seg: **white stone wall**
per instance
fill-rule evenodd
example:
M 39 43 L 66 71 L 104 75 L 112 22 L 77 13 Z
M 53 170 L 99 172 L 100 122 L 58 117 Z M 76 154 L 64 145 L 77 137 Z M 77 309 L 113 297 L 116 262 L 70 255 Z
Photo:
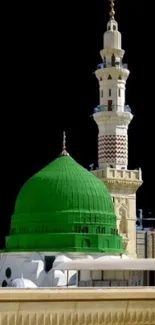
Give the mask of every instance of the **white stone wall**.
M 64 274 L 61 270 L 59 271 L 55 270 L 53 274 L 52 270 L 48 272 L 45 272 L 44 267 L 44 254 L 34 253 L 34 255 L 32 254 L 21 253 L 17 254 L 9 254 L 5 253 L 7 254 L 2 254 L 0 257 L 0 286 L 4 286 L 4 280 L 8 285 L 11 280 L 22 277 L 30 280 L 35 283 L 38 287 L 48 287 L 65 285 L 66 279 L 65 275 Z M 7 275 L 8 269 L 12 271 L 9 277 Z M 51 253 L 51 255 L 52 255 L 56 253 Z
M 108 75 L 102 77 L 105 78 L 101 80 L 99 85 L 100 89 L 100 103 L 101 107 L 103 105 L 105 106 L 104 110 L 107 111 L 108 109 L 108 101 L 111 100 L 112 102 L 113 108 L 113 112 L 124 112 L 125 98 L 125 80 L 119 80 L 117 75 L 114 74 L 113 71 L 109 71 L 109 74 L 112 78 L 110 81 L 107 77 L 107 76 Z M 120 74 L 121 75 L 122 75 L 121 71 Z M 120 92 L 119 94 L 119 90 L 120 88 Z M 109 92 L 110 90 L 110 94 L 109 96 Z
M 122 44 L 122 39 L 121 34 L 118 30 L 118 25 L 116 21 L 114 20 L 110 20 L 107 25 L 107 30 L 104 34 L 104 47 L 107 48 L 117 49 L 121 49 Z M 110 27 L 110 31 L 109 29 Z
M 28 253 L 10 254 L 2 254 L 0 257 L 0 286 L 3 287 L 9 285 L 10 281 L 18 278 L 22 278 L 30 280 L 38 287 L 60 287 L 68 285 L 77 285 L 77 271 L 71 269 L 67 275 L 67 271 L 63 270 L 54 270 L 54 267 L 58 266 L 64 261 L 88 259 L 103 259 L 106 264 L 106 259 L 112 258 L 117 259 L 122 257 L 118 256 L 109 256 L 101 254 L 95 254 L 89 255 L 82 253 L 59 254 L 59 253 L 52 252 L 48 255 L 55 256 L 55 260 L 51 269 L 47 272 L 45 271 L 44 262 L 44 256 L 47 256 L 47 254 L 42 254 L 36 253 L 32 254 Z M 102 271 L 93 271 L 87 270 L 85 271 L 80 271 L 80 280 L 83 281 L 97 280 L 101 280 L 102 276 Z M 108 278 L 108 271 L 107 273 L 106 273 Z

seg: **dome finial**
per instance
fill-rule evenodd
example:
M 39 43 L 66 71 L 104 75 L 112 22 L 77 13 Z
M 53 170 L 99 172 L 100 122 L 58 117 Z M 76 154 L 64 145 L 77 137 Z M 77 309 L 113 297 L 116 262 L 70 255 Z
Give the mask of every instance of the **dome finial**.
M 64 130 L 63 133 L 63 151 L 66 150 L 66 134 Z
M 110 16 L 110 19 L 114 19 L 115 18 L 114 15 L 115 15 L 114 6 L 115 5 L 114 2 L 116 0 L 109 0 L 110 2 L 111 11 L 109 12 Z
M 69 156 L 68 152 L 66 150 L 66 134 L 64 130 L 63 132 L 63 146 L 61 156 Z

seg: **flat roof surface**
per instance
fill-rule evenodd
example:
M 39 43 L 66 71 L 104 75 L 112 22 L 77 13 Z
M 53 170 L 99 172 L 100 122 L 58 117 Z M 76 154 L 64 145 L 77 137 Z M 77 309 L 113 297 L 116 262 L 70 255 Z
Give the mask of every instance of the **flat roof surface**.
M 93 260 L 83 259 L 75 260 L 64 262 L 57 262 L 57 265 L 54 266 L 53 269 L 62 270 L 142 270 L 140 271 L 147 270 L 155 270 L 155 259 L 117 259 L 110 260 L 106 259 L 99 260 L 95 259 Z

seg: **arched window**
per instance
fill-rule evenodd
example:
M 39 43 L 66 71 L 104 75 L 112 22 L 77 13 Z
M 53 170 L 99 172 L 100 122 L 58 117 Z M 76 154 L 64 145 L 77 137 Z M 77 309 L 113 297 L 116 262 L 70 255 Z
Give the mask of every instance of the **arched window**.
M 9 278 L 10 278 L 12 273 L 11 268 L 8 267 L 5 272 L 6 277 Z
M 82 232 L 84 233 L 88 233 L 88 226 L 84 226 Z
M 113 54 L 111 58 L 111 65 L 114 66 L 115 66 L 116 58 L 115 60 L 115 55 Z
M 106 67 L 106 57 L 104 57 L 104 67 Z
M 117 244 L 117 249 L 120 249 L 120 241 L 118 241 Z
M 109 248 L 109 240 L 106 240 L 105 242 L 106 248 Z
M 108 80 L 112 80 L 112 78 L 110 74 L 109 73 Z
M 121 89 L 119 87 L 118 92 L 118 96 L 121 97 Z
M 52 269 L 54 261 L 55 261 L 56 256 L 45 256 L 44 261 L 44 268 L 45 272 L 48 272 Z
M 118 80 L 122 80 L 121 74 L 120 76 L 119 74 Z
M 97 227 L 96 229 L 96 233 L 100 233 L 100 227 Z
M 76 233 L 80 233 L 81 231 L 81 226 L 76 225 L 75 227 L 75 231 Z
M 121 218 L 119 228 L 119 233 L 123 234 L 127 234 L 128 232 L 128 224 L 126 216 L 126 209 L 123 207 L 121 207 L 119 211 L 119 214 Z
M 2 285 L 2 287 L 7 287 L 7 281 L 5 280 L 3 280 Z
M 90 247 L 90 240 L 88 239 L 83 239 L 82 244 L 83 247 Z
M 123 242 L 123 249 L 126 250 L 127 249 L 127 245 L 128 243 L 127 242 Z
M 120 233 L 125 234 L 129 233 L 128 232 L 127 221 L 125 216 L 122 216 L 122 218 L 120 222 L 120 228 L 119 226 L 120 230 Z

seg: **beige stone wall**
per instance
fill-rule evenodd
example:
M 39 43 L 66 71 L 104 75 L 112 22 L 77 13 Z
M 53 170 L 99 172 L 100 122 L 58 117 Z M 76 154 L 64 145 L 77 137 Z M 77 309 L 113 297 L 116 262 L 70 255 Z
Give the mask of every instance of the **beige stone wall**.
M 41 289 L 35 289 L 31 290 L 17 289 L 12 290 L 8 289 L 4 289 L 0 290 L 0 325 L 100 325 L 114 325 L 155 325 L 155 289 L 147 288 L 140 288 L 112 289 L 55 289 L 51 290 Z
M 155 258 L 155 231 L 148 231 L 147 237 L 148 239 L 148 258 Z
M 129 255 L 135 258 L 137 257 L 136 250 L 136 193 L 137 189 L 141 186 L 142 182 L 142 177 L 141 170 L 129 171 L 131 170 L 118 170 L 107 166 L 103 169 L 100 169 L 93 172 L 96 176 L 102 180 L 107 187 L 112 197 L 114 203 L 117 220 L 117 226 L 119 233 L 123 238 L 123 243 L 124 247 L 128 252 Z
M 141 230 L 137 231 L 137 258 L 155 258 L 155 231 L 139 231 Z
M 135 258 L 136 258 L 136 206 L 136 197 L 135 193 L 131 194 L 126 191 L 121 195 L 115 191 L 113 194 L 114 200 L 114 204 L 117 217 L 117 225 L 119 233 L 123 238 L 124 247 L 128 252 L 129 255 Z

